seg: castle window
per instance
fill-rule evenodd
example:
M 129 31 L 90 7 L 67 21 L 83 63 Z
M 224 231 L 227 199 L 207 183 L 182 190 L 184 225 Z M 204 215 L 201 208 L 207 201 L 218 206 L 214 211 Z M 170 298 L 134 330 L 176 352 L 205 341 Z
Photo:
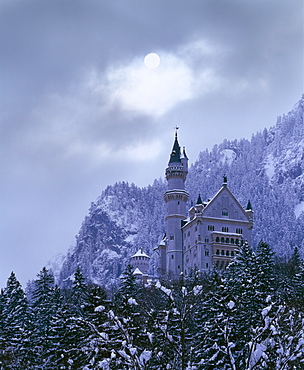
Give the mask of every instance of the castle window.
M 225 255 L 225 251 L 223 250 L 221 250 L 221 255 Z
M 195 226 L 195 231 L 197 231 L 197 226 Z
M 205 256 L 209 256 L 209 251 L 207 250 L 205 250 Z
M 221 243 L 224 243 L 225 241 L 223 236 L 221 239 Z
M 216 255 L 219 255 L 220 253 L 219 249 L 216 250 Z
M 224 209 L 223 211 L 222 209 L 222 216 L 224 217 L 228 217 L 228 210 Z
M 207 238 L 205 238 L 205 243 L 209 243 L 209 239 Z
M 231 251 L 231 256 L 234 257 L 234 251 Z
M 216 242 L 219 243 L 220 242 L 220 238 L 218 237 L 216 237 Z
M 212 225 L 208 225 L 208 230 L 210 231 L 214 231 L 214 226 Z
M 226 251 L 226 256 L 229 256 L 229 250 Z
M 237 245 L 239 244 L 239 240 L 237 238 L 235 241 L 236 246 Z
M 180 201 L 178 201 L 178 205 L 180 205 Z
M 171 258 L 174 259 L 174 255 L 172 255 Z
M 190 231 L 188 231 L 188 238 L 190 235 Z
M 226 238 L 226 243 L 229 244 L 229 238 Z
M 222 232 L 228 232 L 229 231 L 228 227 L 222 227 Z
M 170 240 L 174 240 L 174 235 L 172 235 L 174 234 L 170 235 Z
M 206 268 L 210 267 L 209 266 L 208 262 L 207 264 L 206 262 Z
M 243 232 L 244 231 L 240 228 L 236 228 L 236 233 L 238 234 L 242 234 Z
M 234 239 L 232 237 L 230 242 L 232 243 L 230 244 L 234 244 Z
M 201 235 L 199 233 L 198 238 L 198 240 L 201 241 Z

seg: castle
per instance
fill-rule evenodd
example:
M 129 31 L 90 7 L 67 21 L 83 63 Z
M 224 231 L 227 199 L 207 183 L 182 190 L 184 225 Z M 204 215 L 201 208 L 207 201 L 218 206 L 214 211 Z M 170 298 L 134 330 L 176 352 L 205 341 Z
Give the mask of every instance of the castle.
M 215 267 L 219 270 L 224 269 L 239 251 L 241 244 L 247 241 L 250 246 L 253 223 L 253 211 L 249 200 L 245 211 L 227 186 L 227 179 L 225 175 L 222 186 L 214 196 L 206 202 L 203 202 L 199 194 L 196 204 L 190 207 L 187 218 L 187 203 L 189 195 L 185 189 L 185 182 L 188 172 L 188 160 L 185 149 L 181 150 L 176 130 L 174 143 L 165 174 L 168 185 L 167 190 L 164 195 L 164 200 L 166 204 L 166 234 L 158 247 L 160 259 L 160 275 L 179 276 L 182 272 L 187 276 L 192 270 L 203 271 L 209 270 Z M 147 273 L 148 256 L 139 250 L 130 260 L 138 275 L 142 271 L 140 263 L 145 261 L 143 274 Z

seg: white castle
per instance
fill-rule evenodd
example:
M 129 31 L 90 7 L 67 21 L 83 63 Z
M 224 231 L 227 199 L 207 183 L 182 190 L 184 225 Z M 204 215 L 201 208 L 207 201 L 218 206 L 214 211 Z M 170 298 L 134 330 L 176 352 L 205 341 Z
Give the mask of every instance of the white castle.
M 228 188 L 226 175 L 221 187 L 214 197 L 204 203 L 199 195 L 196 205 L 191 207 L 187 215 L 187 203 L 189 195 L 185 188 L 185 182 L 188 172 L 188 160 L 185 149 L 181 150 L 176 131 L 173 147 L 165 174 L 168 184 L 167 190 L 164 195 L 164 200 L 166 204 L 166 234 L 158 247 L 160 259 L 159 265 L 160 269 L 160 275 L 178 276 L 183 272 L 186 276 L 194 270 L 201 272 L 209 270 L 215 267 L 219 270 L 224 269 L 239 251 L 241 244 L 247 241 L 250 246 L 253 223 L 253 211 L 249 200 L 246 211 L 240 204 Z M 131 258 L 131 262 L 137 274 L 139 269 L 143 274 L 147 274 L 148 270 L 146 264 L 143 272 L 138 262 L 144 262 L 144 260 L 134 258 L 144 253 L 140 250 Z M 145 260 L 149 264 L 149 257 L 144 254 Z

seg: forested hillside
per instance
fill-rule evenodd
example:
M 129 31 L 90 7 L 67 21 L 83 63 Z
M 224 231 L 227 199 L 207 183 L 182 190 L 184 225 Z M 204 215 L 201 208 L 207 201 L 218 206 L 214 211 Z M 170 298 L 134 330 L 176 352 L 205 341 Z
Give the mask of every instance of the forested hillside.
M 227 174 L 229 187 L 244 207 L 250 198 L 254 213 L 253 249 L 261 239 L 269 243 L 279 258 L 287 259 L 296 245 L 302 255 L 304 248 L 304 135 L 303 116 L 304 96 L 288 114 L 279 117 L 275 125 L 253 135 L 251 140 L 242 139 L 224 142 L 213 147 L 211 151 L 206 150 L 200 153 L 198 159 L 190 168 L 186 185 L 187 190 L 190 194 L 189 205 L 196 200 L 199 192 L 204 199 L 211 198 L 218 190 L 222 183 L 223 174 Z M 139 188 L 133 184 L 121 183 L 108 186 L 91 206 L 78 234 L 75 244 L 66 257 L 60 272 L 54 270 L 61 286 L 67 283 L 79 265 L 85 276 L 93 282 L 109 287 L 117 284 L 117 279 L 121 274 L 131 255 L 141 248 L 152 257 L 151 264 L 151 274 L 157 272 L 157 255 L 154 250 L 164 233 L 164 207 L 163 194 L 167 188 L 164 180 L 155 180 L 153 185 L 143 188 Z

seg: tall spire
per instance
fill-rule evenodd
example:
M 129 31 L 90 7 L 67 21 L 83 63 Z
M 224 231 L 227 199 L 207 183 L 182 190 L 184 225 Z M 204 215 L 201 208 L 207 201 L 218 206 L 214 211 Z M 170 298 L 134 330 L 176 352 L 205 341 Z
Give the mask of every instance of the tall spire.
M 171 154 L 170 155 L 169 163 L 180 163 L 181 161 L 181 153 L 177 134 L 178 126 L 176 126 L 175 129 L 175 138 L 174 143 Z

